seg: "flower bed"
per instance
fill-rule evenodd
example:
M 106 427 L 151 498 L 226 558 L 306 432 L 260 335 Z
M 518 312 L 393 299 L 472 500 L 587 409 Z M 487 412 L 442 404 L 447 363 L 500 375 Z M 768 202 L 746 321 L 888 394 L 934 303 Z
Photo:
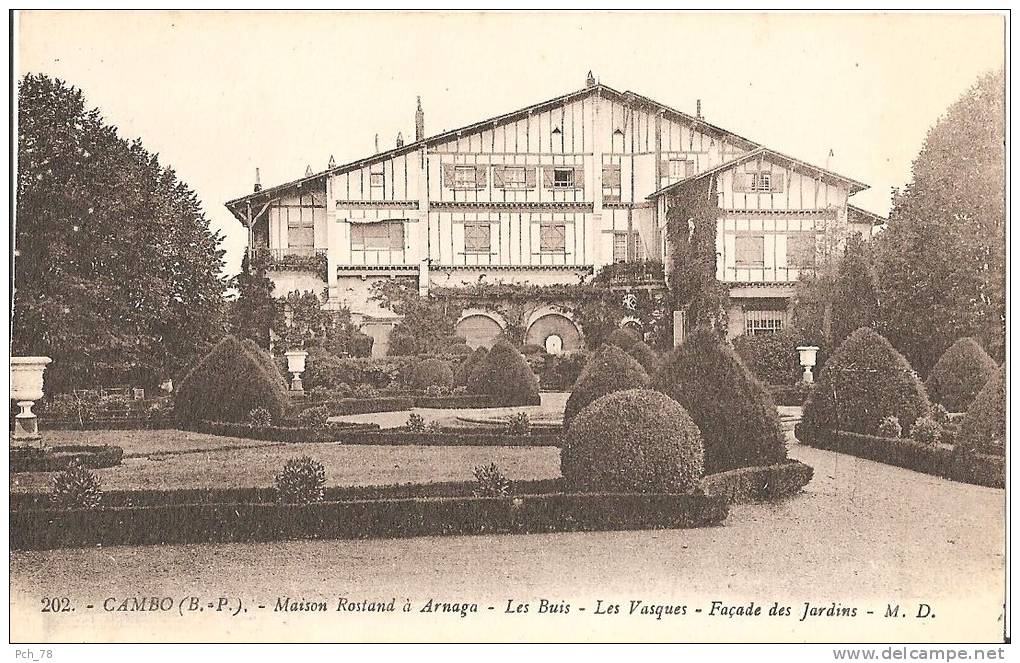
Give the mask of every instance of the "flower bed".
M 120 464 L 124 454 L 122 447 L 107 445 L 63 445 L 45 448 L 33 447 L 10 447 L 10 472 L 45 472 L 66 470 L 73 460 L 78 460 L 82 467 L 93 469 L 112 467 Z
M 801 422 L 795 427 L 795 434 L 802 443 L 818 448 L 835 451 L 949 479 L 984 486 L 1000 488 L 1005 485 L 1005 463 L 1003 457 L 977 453 L 968 453 L 946 446 L 934 446 L 903 438 L 888 438 L 841 431 L 835 433 L 823 430 L 812 430 Z
M 298 505 L 275 503 L 225 503 L 169 504 L 147 507 L 105 507 L 81 510 L 19 509 L 10 513 L 10 544 L 12 549 L 47 549 L 74 547 L 244 541 L 270 541 L 301 538 L 385 538 L 437 535 L 629 530 L 697 527 L 720 524 L 729 512 L 725 498 L 694 494 L 647 494 L 549 493 L 501 498 L 485 497 L 418 497 L 387 499 L 358 499 Z
M 735 504 L 759 501 L 769 501 L 788 497 L 798 493 L 810 482 L 813 476 L 813 468 L 797 460 L 773 465 L 735 469 L 707 476 L 701 481 L 701 487 L 705 494 L 725 497 L 730 504 Z
M 305 425 L 292 425 L 258 426 L 244 423 L 201 421 L 192 426 L 195 432 L 216 435 L 268 441 L 302 443 L 317 443 L 341 441 L 345 435 L 356 432 L 366 432 L 380 429 L 377 424 L 363 423 L 364 424 L 339 422 L 315 426 Z

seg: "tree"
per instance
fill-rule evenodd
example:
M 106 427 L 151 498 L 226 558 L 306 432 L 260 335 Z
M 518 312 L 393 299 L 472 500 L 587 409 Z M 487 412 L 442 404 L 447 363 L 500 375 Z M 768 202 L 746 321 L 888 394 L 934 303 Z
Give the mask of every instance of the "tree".
M 838 347 L 855 329 L 874 326 L 878 315 L 878 284 L 874 268 L 870 261 L 864 241 L 855 233 L 848 237 L 845 254 L 837 266 L 832 292 L 831 315 L 831 337 L 829 347 Z
M 237 298 L 230 305 L 230 322 L 233 333 L 240 339 L 251 339 L 264 349 L 270 348 L 270 331 L 276 318 L 277 306 L 272 294 L 273 290 L 272 281 L 267 277 L 265 259 L 246 253 L 242 260 L 241 270 L 233 282 L 238 292 Z
M 1002 361 L 1005 332 L 1004 83 L 1002 71 L 982 76 L 929 131 L 923 147 L 912 167 L 912 181 L 902 190 L 895 190 L 888 228 L 877 236 L 875 246 L 876 265 L 882 289 L 880 315 L 882 332 L 924 376 L 940 356 L 958 337 L 976 336 L 996 360 Z
M 419 296 L 416 280 L 402 279 L 392 279 L 374 282 L 371 287 L 373 299 L 403 318 L 391 331 L 389 355 L 440 354 L 454 339 L 454 328 L 460 309 L 430 296 Z
M 226 282 L 220 275 L 224 254 L 219 233 L 212 233 L 195 193 L 137 141 L 119 138 L 116 128 L 103 122 L 99 109 L 87 110 L 82 91 L 43 75 L 28 75 L 19 82 L 17 209 L 14 232 L 15 249 L 12 351 L 19 354 L 44 354 L 55 359 L 47 373 L 48 390 L 52 393 L 99 382 L 128 381 L 154 386 L 163 377 L 177 375 L 223 334 L 222 305 Z

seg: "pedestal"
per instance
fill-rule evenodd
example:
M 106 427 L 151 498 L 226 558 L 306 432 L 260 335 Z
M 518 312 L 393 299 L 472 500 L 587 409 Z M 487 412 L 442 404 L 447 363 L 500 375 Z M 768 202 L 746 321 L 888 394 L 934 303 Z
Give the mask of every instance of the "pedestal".
M 19 442 L 23 442 L 39 440 L 41 437 L 38 430 L 38 420 L 36 415 L 31 411 L 35 401 L 29 401 L 17 401 L 20 411 L 15 417 L 15 422 L 13 435 L 13 439 Z
M 302 395 L 304 394 L 302 382 L 300 377 L 300 373 L 295 372 L 292 379 L 291 384 L 291 391 L 298 395 Z
M 803 383 L 808 384 L 813 384 L 813 375 L 812 370 L 810 366 L 805 366 L 802 378 Z

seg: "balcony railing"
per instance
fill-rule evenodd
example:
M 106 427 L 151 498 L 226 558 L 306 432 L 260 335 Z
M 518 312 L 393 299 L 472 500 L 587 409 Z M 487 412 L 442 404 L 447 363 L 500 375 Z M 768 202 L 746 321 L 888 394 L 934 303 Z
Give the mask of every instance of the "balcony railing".
M 665 281 L 664 267 L 662 262 L 649 260 L 647 261 L 622 262 L 605 266 L 599 270 L 594 279 L 594 283 L 612 286 L 637 286 L 644 285 L 659 286 L 664 285 Z
M 253 250 L 253 254 L 260 259 L 268 271 L 306 271 L 314 273 L 320 277 L 323 281 L 327 281 L 328 264 L 326 248 L 301 247 L 275 248 L 260 247 Z

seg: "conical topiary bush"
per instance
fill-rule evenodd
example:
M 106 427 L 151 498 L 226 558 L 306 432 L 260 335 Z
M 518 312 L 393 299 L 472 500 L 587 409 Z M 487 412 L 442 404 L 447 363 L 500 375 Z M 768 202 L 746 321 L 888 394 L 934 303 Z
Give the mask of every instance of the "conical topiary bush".
M 777 464 L 787 459 L 785 438 L 776 408 L 766 389 L 749 371 L 730 344 L 721 339 L 712 330 L 698 329 L 689 335 L 682 345 L 671 353 L 653 382 L 653 386 L 678 402 L 687 410 L 700 430 L 705 451 L 705 472 L 712 473 L 743 467 Z
M 595 400 L 612 392 L 629 389 L 648 388 L 649 376 L 637 361 L 617 346 L 607 343 L 601 347 L 585 366 L 573 386 L 565 408 L 563 425 L 567 428 L 577 413 Z
M 227 336 L 217 343 L 201 361 L 184 377 L 174 395 L 174 417 L 182 424 L 190 424 L 204 420 L 232 422 L 244 422 L 254 408 L 266 408 L 274 421 L 280 419 L 287 410 L 288 398 L 277 377 L 270 375 L 263 361 L 253 355 L 234 336 Z
M 528 405 L 539 405 L 541 401 L 537 379 L 523 355 L 504 340 L 499 340 L 490 350 L 482 366 L 477 380 L 479 393 L 491 396 L 495 407 L 502 407 Z
M 661 361 L 659 355 L 648 344 L 643 341 L 638 341 L 625 351 L 639 363 L 649 376 L 655 375 L 661 366 Z
M 804 408 L 801 430 L 810 436 L 813 431 L 828 431 L 841 430 L 878 436 L 880 423 L 887 417 L 896 417 L 903 431 L 909 431 L 917 418 L 929 415 L 931 408 L 924 386 L 905 358 L 882 336 L 870 328 L 865 327 L 856 330 L 845 340 L 827 361 Z
M 943 405 L 949 412 L 966 412 L 989 378 L 993 376 L 997 369 L 996 363 L 974 338 L 960 338 L 946 350 L 933 368 L 924 384 L 931 402 Z
M 957 446 L 970 451 L 1003 456 L 1005 452 L 1006 424 L 1005 412 L 1006 400 L 1004 371 L 1000 368 L 993 373 L 972 403 L 961 423 Z

